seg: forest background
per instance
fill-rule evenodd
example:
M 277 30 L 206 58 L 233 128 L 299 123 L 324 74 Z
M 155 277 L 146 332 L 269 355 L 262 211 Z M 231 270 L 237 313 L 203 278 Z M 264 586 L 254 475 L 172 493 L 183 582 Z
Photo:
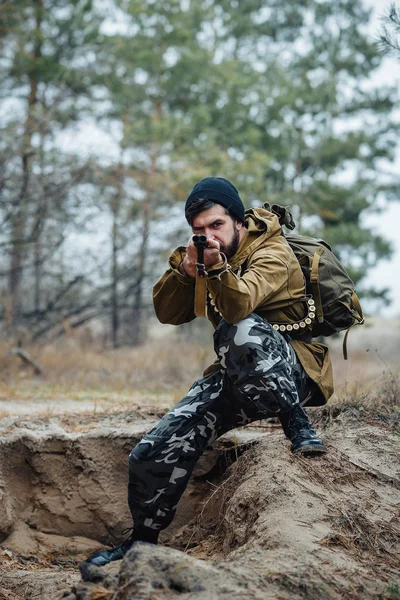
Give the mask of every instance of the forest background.
M 399 126 L 399 76 L 379 77 L 385 57 L 378 33 L 371 35 L 372 10 L 367 1 L 273 0 L 171 1 L 143 0 L 5 0 L 0 5 L 1 92 L 0 103 L 0 313 L 2 336 L 9 345 L 40 347 L 73 337 L 98 348 L 141 347 L 155 335 L 150 288 L 165 268 L 171 248 L 186 242 L 189 232 L 183 217 L 183 203 L 194 182 L 210 174 L 226 176 L 236 184 L 247 207 L 269 202 L 293 206 L 298 232 L 323 237 L 334 249 L 355 281 L 358 293 L 375 316 L 391 301 L 388 286 L 371 282 L 370 272 L 391 256 L 393 246 L 377 226 L 387 205 L 399 201 L 399 174 L 395 167 Z M 205 337 L 202 324 L 184 327 L 180 339 Z

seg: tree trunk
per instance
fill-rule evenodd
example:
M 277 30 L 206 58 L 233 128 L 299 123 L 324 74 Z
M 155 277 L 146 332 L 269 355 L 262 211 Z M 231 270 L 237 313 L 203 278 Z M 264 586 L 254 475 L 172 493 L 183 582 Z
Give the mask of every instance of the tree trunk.
M 152 146 L 151 155 L 151 163 L 145 186 L 147 193 L 146 197 L 143 203 L 143 225 L 141 243 L 138 256 L 136 285 L 135 292 L 133 310 L 133 345 L 138 345 L 143 342 L 147 334 L 147 325 L 143 308 L 143 293 L 145 273 L 145 264 L 147 255 L 151 221 L 153 200 L 156 186 L 156 161 L 159 150 L 159 145 L 156 141 Z M 155 104 L 154 117 L 154 122 L 159 122 L 162 116 L 161 107 L 161 103 L 158 99 Z
M 143 299 L 143 286 L 145 274 L 145 264 L 147 253 L 150 229 L 151 209 L 152 191 L 148 190 L 147 198 L 144 200 L 143 209 L 143 224 L 141 240 L 138 257 L 137 266 L 137 272 L 133 311 L 133 331 L 132 344 L 135 346 L 141 344 L 144 340 L 147 330 L 146 324 L 144 321 L 144 312 L 142 307 Z
M 112 231 L 112 254 L 111 277 L 111 322 L 112 342 L 113 348 L 117 348 L 119 342 L 118 338 L 119 322 L 118 287 L 118 279 L 119 275 L 118 268 L 118 248 L 119 228 L 120 192 L 120 184 L 118 183 L 117 193 L 112 203 L 112 212 L 113 216 Z
M 30 175 L 31 171 L 31 161 L 33 152 L 32 143 L 32 136 L 35 129 L 34 114 L 34 109 L 37 102 L 37 84 L 36 75 L 30 75 L 29 82 L 30 91 L 28 98 L 27 115 L 23 137 L 22 156 L 22 185 L 15 204 L 15 210 L 12 220 L 10 261 L 9 287 L 10 309 L 9 317 L 11 324 L 15 323 L 20 307 L 20 289 L 22 277 L 26 241 L 25 236 L 28 212 Z M 41 25 L 43 0 L 36 0 L 35 27 L 35 40 L 32 55 L 32 62 L 41 57 Z
M 38 207 L 36 213 L 34 227 L 32 236 L 34 240 L 34 309 L 38 317 L 41 309 L 42 297 L 42 292 L 41 288 L 42 278 L 42 237 L 45 225 L 48 209 L 47 199 L 45 195 L 45 188 L 43 180 L 43 175 L 45 166 L 44 155 L 45 134 L 42 127 L 41 135 L 40 154 L 40 186 L 38 202 Z

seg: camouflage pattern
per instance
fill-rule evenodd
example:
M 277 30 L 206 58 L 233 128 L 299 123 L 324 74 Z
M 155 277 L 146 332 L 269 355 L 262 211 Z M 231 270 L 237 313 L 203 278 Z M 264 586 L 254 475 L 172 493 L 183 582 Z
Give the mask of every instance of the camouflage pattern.
M 217 438 L 231 429 L 289 410 L 306 396 L 308 379 L 289 342 L 290 338 L 274 330 L 270 324 L 253 312 L 249 317 L 232 326 L 222 319 L 214 333 L 215 351 L 222 365 L 221 369 L 195 382 L 185 397 L 159 421 L 132 451 L 129 458 L 129 478 L 128 499 L 135 525 L 156 530 L 165 529 L 172 520 L 180 498 L 185 489 L 196 462 L 207 447 Z

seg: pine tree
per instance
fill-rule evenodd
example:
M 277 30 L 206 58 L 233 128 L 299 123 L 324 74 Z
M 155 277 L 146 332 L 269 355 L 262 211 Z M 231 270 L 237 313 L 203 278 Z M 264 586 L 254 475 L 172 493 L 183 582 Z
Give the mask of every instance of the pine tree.
M 384 19 L 384 24 L 380 38 L 381 42 L 381 46 L 384 52 L 389 54 L 393 54 L 399 58 L 400 56 L 400 10 L 393 3 Z
M 86 179 L 85 168 L 82 159 L 60 150 L 58 136 L 68 124 L 77 120 L 88 107 L 92 77 L 93 50 L 98 42 L 99 21 L 89 0 L 54 1 L 42 0 L 21 0 L 2 3 L 0 30 L 2 35 L 0 41 L 3 50 L 1 62 L 1 84 L 4 95 L 9 92 L 9 103 L 3 102 L 2 111 L 4 117 L 1 132 L 0 159 L 2 168 L 1 213 L 3 246 L 9 258 L 5 271 L 8 276 L 8 304 L 5 318 L 11 324 L 24 316 L 41 318 L 45 311 L 62 292 L 70 289 L 68 274 L 53 293 L 44 288 L 49 285 L 49 266 L 51 258 L 65 241 L 64 229 L 70 224 L 75 202 L 70 191 Z
M 377 177 L 381 164 L 393 160 L 398 128 L 391 115 L 399 94 L 389 86 L 374 89 L 369 78 L 383 60 L 377 45 L 369 41 L 364 31 L 370 15 L 360 0 L 339 0 L 335 2 L 280 0 L 237 2 L 229 0 L 203 2 L 110 0 L 105 19 L 97 11 L 103 4 L 84 0 L 23 0 L 2 3 L 0 35 L 3 96 L 10 95 L 7 118 L 3 120 L 0 145 L 1 240 L 9 264 L 2 263 L 3 276 L 8 275 L 9 319 L 41 317 L 55 309 L 42 330 L 47 331 L 59 318 L 56 308 L 77 316 L 76 324 L 99 314 L 110 316 L 113 343 L 142 341 L 151 287 L 167 253 L 166 246 L 184 243 L 183 202 L 193 184 L 206 175 L 221 175 L 233 180 L 248 206 L 269 201 L 294 206 L 301 231 L 324 237 L 342 258 L 362 292 L 382 296 L 382 290 L 368 290 L 364 280 L 369 268 L 391 252 L 388 242 L 364 225 L 363 216 L 378 209 L 377 198 L 397 199 L 396 181 Z M 77 230 L 73 222 L 90 219 L 92 205 L 105 221 L 110 240 L 95 276 L 84 279 L 71 258 L 58 268 L 55 259 L 66 245 L 67 231 Z M 101 127 L 121 131 L 118 164 L 90 163 L 59 148 L 60 131 L 94 115 Z M 119 17 L 114 23 L 111 7 Z M 126 320 L 130 328 L 118 326 Z
M 367 38 L 363 28 L 370 16 L 360 0 L 342 0 L 332 3 L 309 0 L 299 3 L 292 0 L 263 2 L 259 0 L 243 3 L 230 2 L 182 3 L 176 0 L 165 3 L 122 1 L 117 5 L 126 12 L 127 25 L 125 33 L 109 38 L 111 60 L 108 75 L 114 116 L 122 122 L 124 146 L 132 178 L 138 190 L 136 218 L 142 214 L 138 237 L 136 309 L 143 303 L 144 257 L 148 252 L 152 224 L 158 215 L 166 218 L 174 200 L 181 202 L 195 181 L 208 174 L 223 175 L 235 181 L 248 206 L 266 201 L 293 205 L 297 209 L 302 231 L 323 236 L 335 249 L 364 293 L 384 296 L 384 291 L 368 290 L 360 284 L 370 268 L 390 253 L 390 244 L 363 224 L 363 215 L 378 208 L 376 199 L 379 194 L 395 197 L 396 181 L 380 183 L 376 175 L 379 161 L 391 161 L 398 127 L 389 115 L 397 100 L 396 90 L 390 88 L 374 89 L 368 86 L 370 75 L 380 65 L 382 58 L 378 46 Z

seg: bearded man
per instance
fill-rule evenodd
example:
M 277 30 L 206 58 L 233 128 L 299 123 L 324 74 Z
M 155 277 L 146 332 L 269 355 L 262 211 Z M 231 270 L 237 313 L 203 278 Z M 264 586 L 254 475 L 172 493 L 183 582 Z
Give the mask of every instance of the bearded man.
M 121 558 L 137 540 L 156 544 L 160 532 L 170 524 L 197 460 L 208 446 L 218 437 L 232 429 L 257 420 L 278 416 L 293 453 L 303 455 L 322 454 L 325 449 L 302 406 L 325 404 L 333 390 L 331 364 L 327 346 L 312 342 L 311 333 L 312 320 L 308 318 L 311 298 L 306 297 L 304 279 L 299 263 L 282 233 L 278 218 L 266 209 L 254 208 L 246 212 L 237 189 L 225 178 L 207 177 L 195 185 L 186 202 L 185 214 L 193 233 L 206 236 L 204 263 L 207 274 L 207 315 L 214 327 L 214 344 L 217 360 L 191 388 L 186 396 L 160 420 L 132 451 L 129 458 L 128 500 L 133 519 L 133 530 L 129 538 L 113 549 L 97 552 L 87 559 L 93 564 L 102 565 Z M 154 287 L 154 304 L 157 317 L 161 322 L 177 325 L 191 321 L 196 317 L 195 310 L 197 249 L 191 237 L 187 246 L 176 249 L 169 259 L 169 268 Z

